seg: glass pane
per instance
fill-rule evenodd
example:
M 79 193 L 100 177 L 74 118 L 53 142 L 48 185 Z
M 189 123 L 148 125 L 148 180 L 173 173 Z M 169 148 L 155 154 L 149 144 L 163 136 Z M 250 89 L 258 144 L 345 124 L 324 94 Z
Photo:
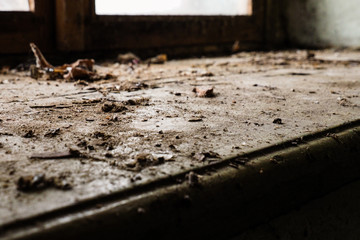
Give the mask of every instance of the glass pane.
M 116 0 L 118 1 L 110 0 L 95 0 L 96 8 L 96 14 L 101 15 L 247 15 L 251 14 L 250 3 L 251 0 Z
M 0 11 L 30 11 L 29 4 L 29 0 L 0 0 Z

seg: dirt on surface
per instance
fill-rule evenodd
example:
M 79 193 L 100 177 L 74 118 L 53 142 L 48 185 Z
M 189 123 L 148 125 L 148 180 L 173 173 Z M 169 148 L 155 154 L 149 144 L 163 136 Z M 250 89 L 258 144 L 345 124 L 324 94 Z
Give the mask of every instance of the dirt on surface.
M 29 71 L 3 70 L 0 76 L 0 225 L 72 204 L 85 199 L 129 188 L 182 171 L 209 164 L 227 157 L 237 155 L 359 118 L 360 114 L 360 51 L 316 51 L 248 52 L 220 58 L 208 58 L 168 61 L 163 64 L 140 64 L 133 62 L 124 64 L 108 62 L 93 67 L 99 75 L 112 77 L 90 82 L 82 80 L 72 81 L 31 79 Z

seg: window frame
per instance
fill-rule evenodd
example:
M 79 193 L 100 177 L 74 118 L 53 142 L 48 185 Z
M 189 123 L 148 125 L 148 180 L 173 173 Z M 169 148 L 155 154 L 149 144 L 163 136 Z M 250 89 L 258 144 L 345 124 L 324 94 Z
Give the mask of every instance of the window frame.
M 125 51 L 157 53 L 163 51 L 171 55 L 181 55 L 215 53 L 230 51 L 234 42 L 238 40 L 240 50 L 250 50 L 263 48 L 265 41 L 265 28 L 266 0 L 252 0 L 252 14 L 241 16 L 130 16 L 104 15 L 95 15 L 95 0 L 31 0 L 33 7 L 31 12 L 0 12 L 0 29 L 2 36 L 0 44 L 8 47 L 0 49 L 1 54 L 25 53 L 29 52 L 28 42 L 34 42 L 45 52 L 104 52 Z
M 0 54 L 10 54 L 25 53 L 29 51 L 29 43 L 34 42 L 43 49 L 49 50 L 54 48 L 54 32 L 53 25 L 54 5 L 53 1 L 45 0 L 30 0 L 29 3 L 30 7 L 30 11 L 0 11 L 0 29 L 1 33 L 0 44 Z
M 70 5 L 66 3 L 72 0 L 57 0 L 57 12 L 61 19 L 57 19 L 58 24 L 57 26 L 58 36 L 62 36 L 58 41 L 58 46 L 61 50 L 84 51 L 118 50 L 129 51 L 160 50 L 166 50 L 173 53 L 184 53 L 193 51 L 206 52 L 217 52 L 229 49 L 235 41 L 239 41 L 240 49 L 252 49 L 260 47 L 264 44 L 264 30 L 265 0 L 253 0 L 253 10 L 251 15 L 237 16 L 134 16 L 108 15 L 96 15 L 95 10 L 95 0 L 81 0 L 83 8 L 70 8 Z M 73 20 L 77 23 L 83 37 L 80 40 L 79 35 L 74 34 L 74 30 L 67 29 L 63 19 L 72 19 L 72 16 L 80 16 L 81 21 L 79 22 L 79 18 Z

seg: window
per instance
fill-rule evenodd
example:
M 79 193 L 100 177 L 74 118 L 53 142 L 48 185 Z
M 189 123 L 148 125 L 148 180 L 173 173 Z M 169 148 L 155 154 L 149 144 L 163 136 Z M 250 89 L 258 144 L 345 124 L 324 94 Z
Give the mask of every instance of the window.
M 75 52 L 94 51 L 107 53 L 125 51 L 157 53 L 162 50 L 170 55 L 183 55 L 209 53 L 229 51 L 235 40 L 239 42 L 240 49 L 253 49 L 263 46 L 264 40 L 264 30 L 265 0 L 174 0 L 170 1 L 160 0 L 149 1 L 145 0 L 118 1 L 102 0 L 28 0 L 30 12 L 10 12 L 0 11 L 0 29 L 1 33 L 0 44 L 9 47 L 0 49 L 0 53 L 29 53 L 29 42 L 35 42 L 44 52 L 51 51 L 71 51 Z M 22 3 L 22 9 L 26 8 L 26 1 L 16 0 Z M 149 8 L 149 3 L 157 2 L 156 7 Z M 113 5 L 124 3 L 120 8 Z M 110 1 L 112 5 L 109 9 Z M 194 8 L 195 3 L 198 7 Z
M 88 11 L 83 17 L 87 20 L 82 28 L 86 35 L 82 42 L 77 49 L 98 50 L 103 50 L 116 49 L 120 51 L 142 51 L 150 49 L 160 49 L 174 55 L 180 55 L 184 52 L 193 53 L 202 53 L 223 52 L 231 48 L 232 44 L 238 40 L 241 49 L 255 48 L 263 45 L 264 27 L 263 21 L 264 17 L 265 0 L 252 0 L 252 15 L 246 15 L 179 15 L 100 15 L 96 14 L 96 2 L 93 0 L 84 8 Z M 62 46 L 64 49 L 74 47 L 79 42 L 75 39 Z
M 0 3 L 0 11 L 30 11 L 29 1 L 27 0 L 2 0 Z
M 96 10 L 96 14 L 101 15 L 231 15 L 250 15 L 249 7 L 250 1 L 248 0 L 192 0 L 154 0 L 150 1 L 146 0 L 134 0 L 130 1 L 124 0 L 115 2 L 111 0 L 96 0 L 95 4 Z

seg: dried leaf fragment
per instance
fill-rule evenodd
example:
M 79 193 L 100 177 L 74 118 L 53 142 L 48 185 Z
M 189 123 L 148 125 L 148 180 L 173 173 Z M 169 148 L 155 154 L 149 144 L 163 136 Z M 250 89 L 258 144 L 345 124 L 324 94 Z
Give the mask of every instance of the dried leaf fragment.
M 63 78 L 67 80 L 76 79 L 90 79 L 93 75 L 94 77 L 95 73 L 83 68 L 76 67 L 74 68 L 69 68 L 67 73 L 63 75 Z
M 69 190 L 73 188 L 70 182 L 69 182 L 62 176 L 58 177 L 53 177 L 48 179 L 47 181 L 49 184 L 49 186 L 52 186 L 58 189 L 65 190 Z
M 237 40 L 233 43 L 232 48 L 232 52 L 238 52 L 240 49 L 240 44 L 239 40 Z
M 208 158 L 213 158 L 217 159 L 221 158 L 219 154 L 215 152 L 211 151 L 207 152 L 203 152 L 193 153 L 192 156 L 195 160 L 200 161 L 198 162 L 204 161 Z
M 167 55 L 165 54 L 160 54 L 152 58 L 147 59 L 145 62 L 145 63 L 152 64 L 162 64 L 166 62 L 167 60 Z
M 23 176 L 18 179 L 17 184 L 17 189 L 23 191 L 32 191 L 39 190 L 43 189 L 47 187 L 47 183 L 45 180 L 45 174 L 41 173 L 40 174 Z
M 65 176 L 61 176 L 55 177 L 46 178 L 45 174 L 43 173 L 38 173 L 40 174 L 32 175 L 22 176 L 18 179 L 17 184 L 17 189 L 20 191 L 26 192 L 37 191 L 42 190 L 49 187 L 54 187 L 58 189 L 65 190 L 67 190 L 72 189 L 72 185 L 65 179 Z
M 31 67 L 30 71 L 32 78 L 37 79 L 45 74 L 49 80 L 50 79 L 63 78 L 67 80 L 82 79 L 87 79 L 96 78 L 96 74 L 93 70 L 93 66 L 95 62 L 93 59 L 80 59 L 70 64 L 64 64 L 61 66 L 55 67 L 48 62 L 43 55 L 38 47 L 34 43 L 30 43 L 31 50 L 32 50 L 36 59 L 36 67 Z
M 89 71 L 93 71 L 93 67 L 95 63 L 94 59 L 79 59 L 73 63 L 69 65 L 67 64 L 63 65 L 63 67 L 79 68 L 84 69 Z
M 163 156 L 156 156 L 152 154 L 148 153 L 141 153 L 137 155 L 136 155 L 134 160 L 126 164 L 126 166 L 132 170 L 136 171 L 140 171 L 143 168 L 151 166 L 155 166 L 164 163 L 165 159 L 165 157 Z
M 126 64 L 130 63 L 134 64 L 138 64 L 141 60 L 139 57 L 134 54 L 130 52 L 123 54 L 119 54 L 117 57 L 117 61 L 122 64 Z
M 355 104 L 351 102 L 351 101 L 346 98 L 342 97 L 338 97 L 337 100 L 338 104 L 344 107 L 357 107 L 359 106 Z
M 1 75 L 5 75 L 9 73 L 10 71 L 10 66 L 2 66 L 0 69 L 0 73 Z
M 125 111 L 128 109 L 123 105 L 125 104 L 111 103 L 104 103 L 102 107 L 101 108 L 102 111 L 105 112 L 113 112 L 113 113 Z
M 41 69 L 50 68 L 54 68 L 45 58 L 38 47 L 33 43 L 30 43 L 30 46 L 35 56 L 36 60 L 36 67 L 40 68 Z

